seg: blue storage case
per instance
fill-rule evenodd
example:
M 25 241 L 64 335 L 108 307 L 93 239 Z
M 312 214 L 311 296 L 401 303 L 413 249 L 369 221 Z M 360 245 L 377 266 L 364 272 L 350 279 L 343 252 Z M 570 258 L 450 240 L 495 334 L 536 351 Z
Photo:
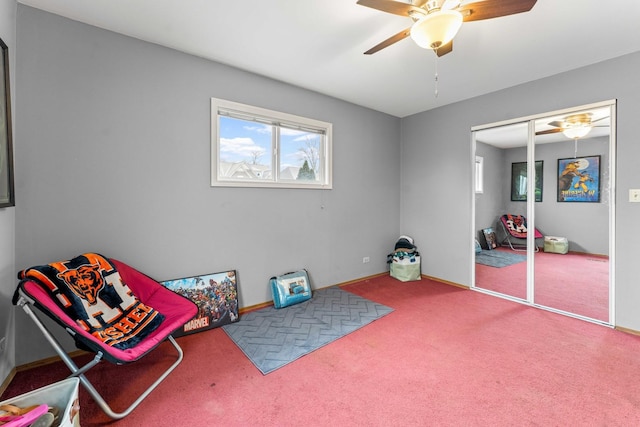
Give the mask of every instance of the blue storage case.
M 312 295 L 309 278 L 306 270 L 287 273 L 279 276 L 275 276 L 270 279 L 270 285 L 275 308 L 281 308 L 302 302 L 310 299 Z

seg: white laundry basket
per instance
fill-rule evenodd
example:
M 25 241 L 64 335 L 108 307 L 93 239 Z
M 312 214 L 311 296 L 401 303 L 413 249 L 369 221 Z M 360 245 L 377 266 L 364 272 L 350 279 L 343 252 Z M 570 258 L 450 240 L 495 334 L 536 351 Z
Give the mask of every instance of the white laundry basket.
M 79 378 L 69 378 L 59 382 L 37 389 L 2 402 L 0 404 L 9 404 L 21 407 L 46 404 L 58 408 L 61 416 L 60 423 L 61 427 L 80 427 L 78 395 L 79 383 Z

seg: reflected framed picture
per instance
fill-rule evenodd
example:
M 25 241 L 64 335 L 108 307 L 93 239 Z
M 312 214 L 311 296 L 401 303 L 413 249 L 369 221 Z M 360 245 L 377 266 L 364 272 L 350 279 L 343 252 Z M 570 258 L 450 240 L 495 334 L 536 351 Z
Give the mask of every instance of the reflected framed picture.
M 0 47 L 2 51 L 0 57 L 0 208 L 15 206 L 14 191 L 12 137 L 11 114 L 10 88 L 9 81 L 9 60 L 8 47 L 0 38 Z
M 512 163 L 511 180 L 511 201 L 527 201 L 527 162 L 516 162 Z M 535 202 L 542 202 L 543 188 L 543 161 L 535 161 L 535 175 L 536 179 L 535 186 Z
M 558 185 L 557 202 L 600 202 L 600 171 L 601 155 L 562 159 L 558 159 Z
M 484 239 L 486 249 L 488 250 L 492 250 L 498 247 L 499 245 L 497 240 L 497 236 L 495 232 L 492 227 L 482 229 L 482 235 Z

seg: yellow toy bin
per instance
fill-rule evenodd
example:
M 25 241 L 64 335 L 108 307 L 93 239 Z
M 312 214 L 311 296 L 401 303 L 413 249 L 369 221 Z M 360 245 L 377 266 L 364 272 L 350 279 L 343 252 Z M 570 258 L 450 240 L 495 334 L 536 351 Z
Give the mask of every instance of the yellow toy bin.
M 544 236 L 544 252 L 563 254 L 568 253 L 569 245 L 567 238 L 563 237 L 549 236 Z
M 79 383 L 79 378 L 68 378 L 61 381 L 32 391 L 1 402 L 0 405 L 7 404 L 23 407 L 46 404 L 52 407 L 58 408 L 60 415 L 60 427 L 80 427 L 78 395 Z

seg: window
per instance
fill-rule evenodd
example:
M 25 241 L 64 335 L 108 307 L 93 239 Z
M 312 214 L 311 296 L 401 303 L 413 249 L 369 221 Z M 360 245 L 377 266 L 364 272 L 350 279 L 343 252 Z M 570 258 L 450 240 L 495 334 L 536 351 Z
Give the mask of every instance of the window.
M 475 193 L 483 193 L 483 157 L 479 156 L 475 156 Z
M 284 113 L 269 110 L 228 101 L 212 98 L 212 167 L 211 186 L 306 188 L 330 189 L 332 185 L 331 168 L 331 152 L 332 124 Z

